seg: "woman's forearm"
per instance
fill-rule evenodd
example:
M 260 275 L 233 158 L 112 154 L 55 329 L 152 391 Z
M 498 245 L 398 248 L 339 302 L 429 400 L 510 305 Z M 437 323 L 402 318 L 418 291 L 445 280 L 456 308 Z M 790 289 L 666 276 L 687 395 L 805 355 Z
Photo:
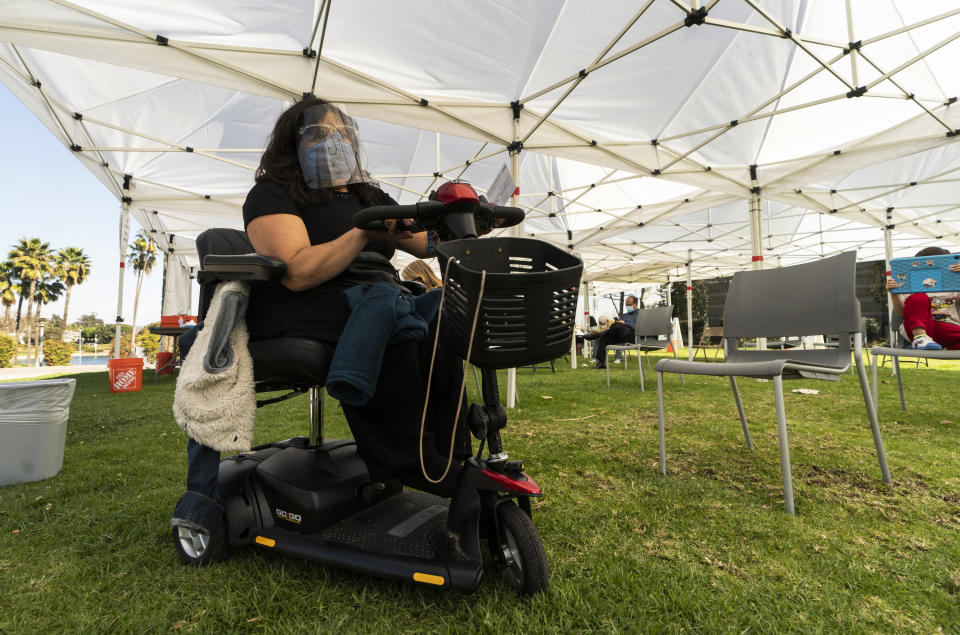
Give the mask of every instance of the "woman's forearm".
M 309 246 L 302 249 L 287 261 L 287 271 L 281 283 L 292 291 L 302 291 L 319 285 L 333 278 L 343 272 L 362 250 L 368 242 L 368 235 L 362 230 L 354 228 L 330 242 Z
M 434 251 L 428 249 L 428 230 L 414 234 L 408 238 L 402 239 L 396 239 L 395 243 L 398 248 L 418 258 L 432 258 L 436 256 L 435 249 L 437 245 L 433 245 Z

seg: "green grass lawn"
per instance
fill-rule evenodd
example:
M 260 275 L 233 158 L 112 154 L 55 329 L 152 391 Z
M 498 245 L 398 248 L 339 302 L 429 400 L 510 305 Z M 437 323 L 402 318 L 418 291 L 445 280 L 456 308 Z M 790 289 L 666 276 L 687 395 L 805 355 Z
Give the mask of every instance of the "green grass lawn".
M 848 374 L 839 382 L 798 381 L 785 383 L 797 516 L 784 513 L 772 385 L 747 379 L 740 384 L 756 450 L 746 450 L 727 380 L 689 376 L 683 389 L 677 376 L 666 376 L 668 476 L 658 474 L 655 374 L 641 394 L 635 368 L 613 367 L 610 390 L 602 371 L 559 364 L 557 370 L 517 371 L 522 406 L 511 412 L 503 443 L 545 490 L 533 509 L 551 567 L 551 588 L 533 599 L 518 597 L 502 580 L 490 575 L 473 595 L 421 588 L 331 569 L 254 548 L 237 550 L 229 560 L 201 570 L 180 565 L 170 541 L 169 516 L 183 489 L 186 439 L 171 416 L 173 380 L 145 374 L 143 392 L 110 395 L 105 374 L 78 374 L 62 473 L 49 480 L 0 488 L 0 631 L 16 633 L 67 632 L 483 632 L 706 632 L 727 631 L 960 632 L 960 414 L 957 397 L 960 363 L 932 362 L 929 368 L 905 369 L 909 411 L 900 412 L 895 379 L 882 369 L 880 421 L 894 482 L 893 488 L 883 485 L 857 381 Z M 295 399 L 260 410 L 256 443 L 306 434 L 306 399 Z M 332 437 L 348 435 L 342 415 L 328 397 L 326 431 Z M 799 387 L 819 389 L 818 396 L 788 392 Z

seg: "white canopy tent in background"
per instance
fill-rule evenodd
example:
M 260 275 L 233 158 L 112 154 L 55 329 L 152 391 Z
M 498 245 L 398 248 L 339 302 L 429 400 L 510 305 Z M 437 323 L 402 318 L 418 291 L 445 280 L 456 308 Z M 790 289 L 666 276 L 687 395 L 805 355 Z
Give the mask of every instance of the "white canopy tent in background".
M 523 231 L 575 251 L 584 259 L 586 280 L 628 283 L 664 281 L 689 261 L 694 279 L 722 275 L 768 260 L 784 266 L 855 248 L 862 260 L 884 257 L 884 227 L 893 226 L 893 254 L 904 255 L 930 243 L 960 244 L 958 201 L 960 95 L 960 8 L 949 0 L 646 0 L 642 2 L 534 1 L 513 3 L 229 0 L 212 4 L 173 0 L 162 4 L 124 0 L 0 0 L 0 78 L 101 181 L 183 269 L 198 266 L 192 240 L 208 226 L 240 226 L 240 208 L 271 126 L 284 107 L 308 92 L 346 105 L 359 120 L 372 168 L 387 191 L 403 202 L 419 200 L 444 179 L 464 177 L 483 189 L 513 154 L 518 160 L 519 204 L 529 210 Z

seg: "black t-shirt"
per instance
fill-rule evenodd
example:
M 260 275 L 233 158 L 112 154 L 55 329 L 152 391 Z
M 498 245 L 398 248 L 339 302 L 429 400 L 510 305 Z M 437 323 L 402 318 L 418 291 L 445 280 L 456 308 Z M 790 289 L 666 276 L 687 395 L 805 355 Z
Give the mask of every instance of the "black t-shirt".
M 265 339 L 277 337 L 302 337 L 330 343 L 336 342 L 349 315 L 349 309 L 341 294 L 351 284 L 336 277 L 308 290 L 295 292 L 279 283 L 262 285 L 252 288 L 247 315 L 247 325 L 252 339 Z M 312 245 L 330 242 L 353 228 L 353 213 L 365 207 L 353 192 L 334 192 L 329 203 L 298 205 L 292 198 L 285 186 L 273 181 L 262 181 L 255 184 L 248 194 L 243 207 L 244 227 L 259 216 L 282 213 L 302 218 Z M 367 244 L 364 250 L 377 252 L 388 258 L 394 256 L 394 245 L 392 240 L 377 240 Z M 375 204 L 396 204 L 392 198 L 381 192 L 382 198 Z

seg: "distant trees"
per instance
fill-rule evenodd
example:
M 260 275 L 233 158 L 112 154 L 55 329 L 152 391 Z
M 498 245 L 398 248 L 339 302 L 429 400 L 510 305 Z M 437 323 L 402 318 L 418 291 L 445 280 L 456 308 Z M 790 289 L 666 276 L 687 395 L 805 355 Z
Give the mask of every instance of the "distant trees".
M 58 277 L 62 280 L 66 288 L 63 315 L 63 324 L 67 325 L 69 303 L 73 286 L 81 284 L 85 281 L 90 271 L 91 263 L 89 258 L 82 249 L 74 247 L 65 247 L 58 252 L 56 258 L 56 269 Z
M 82 314 L 77 323 L 82 329 L 104 325 L 104 320 L 97 317 L 95 313 L 89 314 Z
M 15 338 L 19 341 L 21 326 L 21 314 L 24 297 L 27 299 L 26 332 L 26 338 L 28 343 L 27 364 L 30 365 L 32 350 L 29 345 L 36 329 L 39 339 L 39 322 L 33 317 L 34 300 L 37 290 L 37 285 L 40 280 L 54 274 L 53 252 L 48 243 L 42 241 L 38 238 L 22 238 L 9 253 L 9 258 L 19 280 L 19 299 L 15 329 Z
M 130 347 L 134 348 L 133 333 L 136 329 L 136 320 L 140 293 L 144 276 L 150 274 L 157 261 L 158 246 L 153 240 L 149 233 L 144 230 L 140 230 L 131 244 L 127 256 L 127 261 L 132 267 L 137 276 L 133 315 Z
M 52 303 L 66 292 L 63 322 L 65 326 L 72 287 L 85 281 L 90 273 L 90 259 L 81 248 L 67 247 L 55 252 L 48 243 L 38 238 L 21 238 L 9 251 L 7 260 L 0 262 L 0 303 L 4 308 L 0 330 L 14 332 L 15 343 L 25 342 L 27 346 L 27 364 L 38 361 L 42 354 L 40 328 L 42 306 Z M 11 315 L 15 304 L 16 308 L 15 318 Z M 26 315 L 22 314 L 26 302 Z
M 0 331 L 13 331 L 13 320 L 11 316 L 12 306 L 16 303 L 17 295 L 19 292 L 19 281 L 11 261 L 4 261 L 0 263 L 0 301 L 4 308 L 4 316 L 0 325 Z
M 0 332 L 13 333 L 15 345 L 22 353 L 22 346 L 26 346 L 27 364 L 38 363 L 44 353 L 41 331 L 41 316 L 44 305 L 48 305 L 63 297 L 64 301 L 63 314 L 50 321 L 46 339 L 62 340 L 71 328 L 68 316 L 73 289 L 87 280 L 91 272 L 91 259 L 82 248 L 68 246 L 58 250 L 52 249 L 49 243 L 35 237 L 20 239 L 10 250 L 6 260 L 0 261 L 0 304 L 3 308 L 0 324 Z M 155 269 L 160 249 L 148 231 L 140 230 L 130 244 L 126 259 L 136 275 L 136 287 L 132 321 L 121 328 L 121 352 L 127 354 L 135 344 L 134 337 L 140 294 L 144 278 Z M 80 329 L 84 340 L 96 338 L 99 343 L 108 344 L 113 341 L 115 325 L 104 325 L 104 321 L 93 314 L 81 315 L 73 330 Z M 12 363 L 17 365 L 18 357 L 14 354 Z M 61 350 L 55 346 L 49 350 Z

